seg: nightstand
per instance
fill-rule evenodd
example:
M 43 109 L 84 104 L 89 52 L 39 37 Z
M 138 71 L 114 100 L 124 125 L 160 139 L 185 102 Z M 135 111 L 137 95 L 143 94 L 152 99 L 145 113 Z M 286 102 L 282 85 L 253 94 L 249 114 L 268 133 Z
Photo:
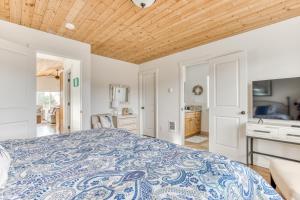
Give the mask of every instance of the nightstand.
M 134 133 L 138 133 L 137 118 L 137 116 L 135 115 L 117 115 L 112 117 L 113 119 L 113 123 L 116 128 L 120 128 L 125 129 L 129 131 Z

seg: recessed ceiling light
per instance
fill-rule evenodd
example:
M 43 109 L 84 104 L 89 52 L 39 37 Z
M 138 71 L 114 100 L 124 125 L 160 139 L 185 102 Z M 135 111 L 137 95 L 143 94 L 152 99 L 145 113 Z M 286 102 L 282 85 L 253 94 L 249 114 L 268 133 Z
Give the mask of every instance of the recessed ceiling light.
M 71 23 L 67 23 L 66 22 L 65 27 L 70 30 L 74 30 L 75 29 L 75 25 Z

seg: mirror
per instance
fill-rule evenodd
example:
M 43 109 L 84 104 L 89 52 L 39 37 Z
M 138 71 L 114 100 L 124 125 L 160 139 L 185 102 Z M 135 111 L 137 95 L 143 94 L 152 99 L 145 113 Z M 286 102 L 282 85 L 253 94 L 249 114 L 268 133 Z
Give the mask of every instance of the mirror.
M 110 87 L 110 98 L 111 102 L 113 107 L 118 107 L 113 105 L 119 105 L 121 106 L 127 103 L 128 103 L 129 89 L 129 87 L 128 86 L 120 85 L 115 85 L 111 84 Z

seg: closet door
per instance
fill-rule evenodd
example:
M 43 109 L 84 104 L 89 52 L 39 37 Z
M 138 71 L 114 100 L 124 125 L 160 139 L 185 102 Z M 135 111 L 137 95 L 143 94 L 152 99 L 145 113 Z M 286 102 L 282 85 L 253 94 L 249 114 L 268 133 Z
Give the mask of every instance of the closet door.
M 5 40 L 0 40 L 0 92 L 1 96 L 0 101 L 0 140 L 36 137 L 36 114 L 35 116 L 36 108 L 36 80 L 35 75 L 36 71 L 35 62 L 35 54 L 28 47 L 19 45 Z
M 142 106 L 141 108 L 143 120 L 143 135 L 152 137 L 156 137 L 156 88 L 156 72 L 151 71 L 149 72 L 142 72 Z

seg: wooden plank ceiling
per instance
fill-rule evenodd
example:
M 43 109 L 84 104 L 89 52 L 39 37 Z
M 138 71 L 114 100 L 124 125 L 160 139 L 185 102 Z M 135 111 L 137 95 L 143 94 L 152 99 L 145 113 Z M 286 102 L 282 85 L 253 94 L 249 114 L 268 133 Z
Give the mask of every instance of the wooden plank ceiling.
M 0 0 L 0 18 L 14 23 L 77 40 L 91 44 L 93 53 L 113 58 L 136 63 L 141 63 L 187 49 L 237 34 L 264 26 L 300 15 L 300 0 L 157 0 L 153 6 L 143 10 L 137 7 L 129 0 Z M 65 22 L 70 22 L 76 25 L 76 29 L 72 31 L 65 29 Z
M 58 71 L 59 73 L 64 70 L 63 69 L 64 64 L 63 61 L 59 60 L 53 60 L 42 58 L 37 58 L 37 70 L 36 75 L 37 77 L 48 76 L 56 76 Z

